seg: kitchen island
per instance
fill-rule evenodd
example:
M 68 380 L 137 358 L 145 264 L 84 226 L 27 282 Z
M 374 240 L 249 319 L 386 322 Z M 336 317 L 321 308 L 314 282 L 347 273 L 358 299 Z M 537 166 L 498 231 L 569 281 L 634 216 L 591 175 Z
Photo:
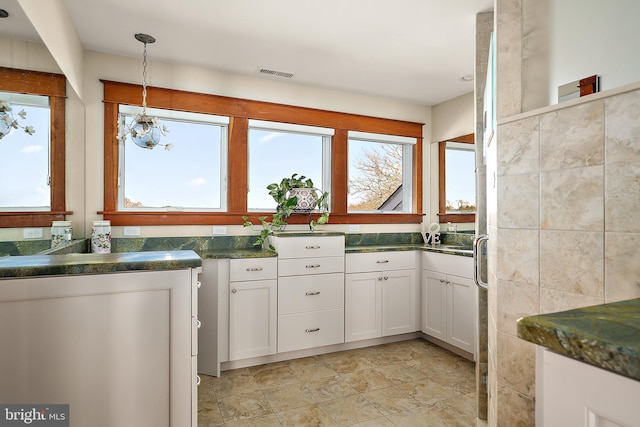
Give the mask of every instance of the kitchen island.
M 0 400 L 5 404 L 68 404 L 70 409 L 70 425 L 108 427 L 128 425 L 145 426 L 197 426 L 197 289 L 202 260 L 194 251 L 158 251 L 133 253 L 12 256 L 0 259 L 0 379 Z

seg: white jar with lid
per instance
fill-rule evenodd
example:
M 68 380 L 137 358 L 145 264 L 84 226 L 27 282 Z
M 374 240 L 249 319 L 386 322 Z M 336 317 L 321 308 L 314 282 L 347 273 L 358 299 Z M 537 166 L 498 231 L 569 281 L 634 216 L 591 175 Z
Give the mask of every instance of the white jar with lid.
M 92 229 L 91 242 L 91 251 L 94 253 L 111 253 L 111 230 L 110 221 L 93 221 Z
M 55 248 L 63 244 L 72 240 L 72 229 L 70 221 L 53 221 L 51 229 L 51 247 Z

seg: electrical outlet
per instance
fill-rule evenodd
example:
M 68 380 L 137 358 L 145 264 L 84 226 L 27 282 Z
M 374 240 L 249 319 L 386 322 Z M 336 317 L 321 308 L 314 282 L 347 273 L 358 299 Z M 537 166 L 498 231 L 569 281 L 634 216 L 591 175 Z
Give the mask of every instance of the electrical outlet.
M 359 232 L 360 230 L 360 225 L 356 224 L 350 224 L 349 227 L 349 232 Z
M 213 226 L 212 233 L 215 235 L 223 235 L 227 233 L 227 227 L 225 226 Z
M 140 234 L 140 227 L 134 227 L 128 226 L 130 227 L 124 227 L 123 231 L 123 235 L 126 236 L 139 236 Z
M 26 228 L 24 229 L 23 230 L 23 238 L 28 239 L 43 238 L 43 229 L 41 228 Z

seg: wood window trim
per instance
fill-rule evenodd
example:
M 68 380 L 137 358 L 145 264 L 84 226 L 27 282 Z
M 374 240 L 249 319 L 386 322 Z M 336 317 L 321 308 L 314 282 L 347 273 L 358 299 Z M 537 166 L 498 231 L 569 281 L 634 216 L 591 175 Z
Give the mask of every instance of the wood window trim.
M 51 226 L 52 221 L 62 220 L 72 212 L 66 210 L 65 167 L 65 114 L 66 92 L 66 80 L 65 75 L 0 67 L 0 91 L 22 93 L 49 97 L 51 121 L 50 126 L 50 198 L 51 202 L 50 211 L 44 211 L 0 212 L 0 228 L 37 227 L 46 227 Z
M 247 215 L 255 222 L 259 216 L 270 215 L 274 212 L 247 212 L 248 154 L 248 120 L 253 119 L 332 128 L 336 131 L 332 141 L 331 165 L 332 199 L 331 224 L 361 223 L 365 224 L 422 223 L 422 123 L 411 122 L 281 104 L 147 86 L 147 107 L 226 116 L 230 117 L 229 127 L 227 212 L 134 212 L 117 210 L 118 155 L 117 130 L 118 104 L 140 105 L 142 89 L 140 85 L 102 80 L 104 88 L 104 210 L 99 213 L 113 225 L 190 225 L 243 224 L 242 216 Z M 417 139 L 413 154 L 413 213 L 387 213 L 347 214 L 347 130 L 413 137 Z M 307 224 L 308 216 L 294 214 L 287 221 L 293 224 Z
M 438 144 L 439 176 L 439 211 L 438 215 L 440 224 L 449 222 L 454 223 L 468 223 L 475 222 L 475 213 L 469 214 L 456 214 L 446 213 L 446 146 L 446 142 L 457 142 L 471 144 L 475 143 L 475 134 L 468 134 L 465 135 L 439 142 Z

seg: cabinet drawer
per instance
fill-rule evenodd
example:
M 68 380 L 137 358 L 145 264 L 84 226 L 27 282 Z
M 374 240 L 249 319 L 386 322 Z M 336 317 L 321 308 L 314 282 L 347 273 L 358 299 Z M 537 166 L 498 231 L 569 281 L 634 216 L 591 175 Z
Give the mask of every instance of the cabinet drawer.
M 296 277 L 295 276 L 278 278 L 278 313 L 283 314 L 302 313 L 300 312 L 323 310 L 340 308 L 344 308 L 344 275 L 341 273 L 336 273 L 318 276 Z
M 469 257 L 431 252 L 422 252 L 422 269 L 440 272 L 447 274 L 451 274 L 463 277 L 472 278 L 473 276 L 473 258 Z
M 346 254 L 346 273 L 368 272 L 386 270 L 414 269 L 416 266 L 416 251 L 395 251 L 393 252 L 380 252 L 360 253 Z
M 278 353 L 334 344 L 344 343 L 344 309 L 329 310 L 295 314 L 281 315 L 278 319 Z
M 279 276 L 314 275 L 319 274 L 344 272 L 344 259 L 343 255 L 338 257 L 330 257 L 308 258 L 296 259 L 292 258 L 288 259 L 280 259 L 278 262 L 278 272 Z
M 306 236 L 302 237 L 276 237 L 273 239 L 274 245 L 280 259 L 289 258 L 331 257 L 332 256 L 344 256 L 344 236 Z
M 235 259 L 230 260 L 230 282 L 241 281 L 245 281 L 269 279 L 275 279 L 277 276 L 277 258 L 273 257 L 274 258 L 257 258 Z

